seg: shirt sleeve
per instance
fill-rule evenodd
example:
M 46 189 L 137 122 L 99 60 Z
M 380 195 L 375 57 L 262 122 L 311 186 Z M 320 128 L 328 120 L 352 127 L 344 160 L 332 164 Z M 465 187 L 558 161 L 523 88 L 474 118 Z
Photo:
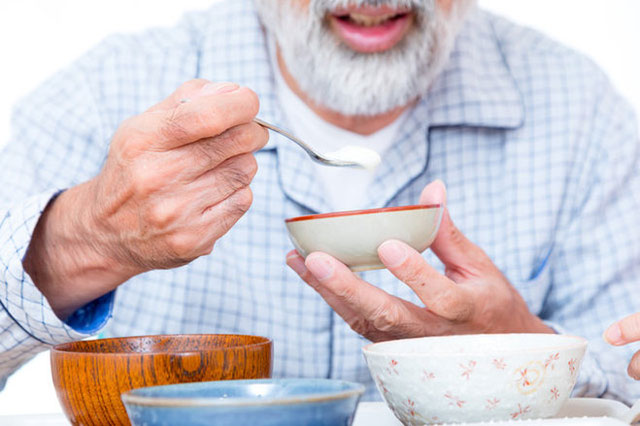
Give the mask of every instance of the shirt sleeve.
M 590 341 L 574 393 L 578 396 L 608 397 L 632 403 L 640 397 L 640 384 L 627 376 L 627 365 L 638 346 L 614 347 L 605 343 L 601 335 L 610 324 L 629 314 L 640 311 L 640 182 L 640 144 L 634 111 L 617 95 L 608 82 L 603 84 L 600 98 L 592 116 L 585 120 L 584 139 L 590 141 L 585 144 L 584 161 L 574 165 L 576 172 L 568 180 L 573 189 L 567 197 L 567 213 L 558 229 L 550 267 L 552 287 L 545 302 L 542 316 L 556 331 L 584 336 Z
M 23 268 L 22 262 L 30 242 L 31 236 L 43 210 L 61 191 L 91 178 L 100 170 L 108 145 L 105 129 L 100 120 L 100 113 L 92 99 L 92 91 L 81 67 L 76 66 L 58 74 L 17 105 L 12 119 L 10 139 L 0 153 L 0 389 L 10 374 L 34 355 L 54 344 L 84 338 L 96 332 L 104 326 L 111 314 L 113 294 L 109 294 L 85 306 L 64 322 L 55 315 L 46 299 L 34 284 Z

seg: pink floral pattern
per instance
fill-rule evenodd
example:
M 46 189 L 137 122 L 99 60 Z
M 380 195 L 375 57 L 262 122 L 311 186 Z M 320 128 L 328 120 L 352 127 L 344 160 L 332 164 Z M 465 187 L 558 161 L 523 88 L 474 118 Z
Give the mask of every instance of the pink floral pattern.
M 523 388 L 525 388 L 532 385 L 532 381 L 529 377 L 529 369 L 525 368 L 518 371 L 520 384 Z
M 511 413 L 511 417 L 513 420 L 517 419 L 530 411 L 530 406 L 528 406 L 528 405 L 524 407 L 520 404 L 518 404 L 518 411 Z
M 545 381 L 546 371 L 544 364 L 540 361 L 532 361 L 514 371 L 514 378 L 516 386 L 519 392 L 526 395 L 536 392 Z
M 436 364 L 404 364 L 402 359 L 389 357 L 380 359 L 375 369 L 374 381 L 390 407 L 405 424 L 438 424 L 449 416 L 466 416 L 469 412 L 483 419 L 499 419 L 522 420 L 539 414 L 532 401 L 536 400 L 557 408 L 566 399 L 578 373 L 580 353 L 576 352 L 568 354 L 553 349 L 537 356 L 499 357 L 481 358 L 475 355 L 465 357 L 442 368 Z M 476 389 L 485 389 L 491 393 L 479 400 Z M 496 384 L 518 390 L 501 393 Z M 437 389 L 447 382 L 451 382 L 445 389 Z M 423 395 L 422 390 L 427 391 L 429 395 Z M 571 379 L 567 380 L 570 373 Z
M 496 368 L 500 370 L 504 370 L 506 367 L 506 363 L 505 363 L 503 358 L 498 358 L 500 359 L 495 359 L 493 360 L 493 364 Z
M 443 396 L 446 398 L 450 401 L 448 405 L 454 405 L 458 407 L 459 408 L 463 408 L 464 404 L 466 403 L 465 401 L 460 399 L 459 397 L 455 396 L 449 392 L 448 392 Z
M 462 368 L 462 372 L 461 376 L 466 378 L 468 381 L 476 365 L 476 361 L 472 360 L 470 360 L 467 366 L 460 364 L 458 365 Z
M 433 372 L 429 372 L 425 370 L 423 370 L 422 381 L 425 382 L 435 379 L 436 376 L 435 375 Z
M 559 353 L 556 353 L 551 355 L 545 360 L 544 367 L 546 368 L 551 367 L 552 371 L 555 368 L 554 363 L 559 360 Z
M 410 416 L 415 417 L 415 401 L 414 401 L 409 398 L 405 403 L 405 405 Z
M 383 380 L 379 377 L 381 376 L 376 376 L 376 380 L 380 389 L 382 389 L 384 395 L 388 393 L 388 390 L 384 384 Z
M 488 399 L 485 408 L 487 410 L 492 410 L 496 408 L 499 404 L 500 403 L 500 399 L 494 397 L 493 399 Z
M 387 372 L 388 374 L 392 374 L 399 375 L 399 373 L 396 368 L 398 364 L 397 360 L 391 359 L 387 368 Z

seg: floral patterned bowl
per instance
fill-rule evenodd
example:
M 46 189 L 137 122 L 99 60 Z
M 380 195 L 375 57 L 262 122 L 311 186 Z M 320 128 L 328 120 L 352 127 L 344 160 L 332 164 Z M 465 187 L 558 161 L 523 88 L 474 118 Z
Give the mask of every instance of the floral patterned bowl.
M 554 416 L 569 396 L 576 382 L 578 371 L 588 343 L 582 337 L 548 334 L 492 334 L 418 338 L 383 342 L 368 345 L 363 350 L 370 372 L 382 396 L 395 415 L 406 425 L 529 419 Z

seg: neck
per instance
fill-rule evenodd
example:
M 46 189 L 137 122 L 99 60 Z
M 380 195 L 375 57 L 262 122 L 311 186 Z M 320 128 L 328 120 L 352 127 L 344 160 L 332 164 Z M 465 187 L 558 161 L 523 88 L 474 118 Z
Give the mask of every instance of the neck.
M 382 129 L 392 123 L 416 102 L 416 100 L 405 106 L 399 107 L 383 114 L 372 116 L 350 116 L 344 115 L 326 108 L 312 101 L 301 89 L 289 71 L 278 49 L 277 55 L 277 59 L 280 70 L 284 80 L 288 86 L 314 113 L 327 122 L 333 125 L 358 134 L 365 135 L 370 135 Z

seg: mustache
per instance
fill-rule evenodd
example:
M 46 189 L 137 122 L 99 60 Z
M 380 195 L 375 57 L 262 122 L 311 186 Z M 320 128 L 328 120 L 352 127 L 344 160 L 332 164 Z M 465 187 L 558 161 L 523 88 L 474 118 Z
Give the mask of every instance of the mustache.
M 354 7 L 361 7 L 365 6 L 378 7 L 387 6 L 396 9 L 411 9 L 417 12 L 432 11 L 435 6 L 435 0 L 311 0 L 311 9 L 315 14 L 322 15 L 339 8 Z

